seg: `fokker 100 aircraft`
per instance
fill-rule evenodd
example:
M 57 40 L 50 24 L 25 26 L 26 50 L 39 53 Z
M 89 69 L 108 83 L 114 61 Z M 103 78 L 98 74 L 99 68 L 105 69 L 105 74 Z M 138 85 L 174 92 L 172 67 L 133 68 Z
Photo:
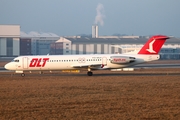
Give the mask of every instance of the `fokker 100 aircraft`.
M 143 63 L 151 61 L 157 60 L 161 57 L 158 54 L 162 46 L 169 37 L 162 35 L 154 35 L 156 36 L 152 36 L 140 50 L 138 53 L 132 54 L 98 54 L 78 55 L 51 55 L 31 56 L 20 56 L 15 58 L 10 62 L 5 65 L 5 69 L 15 71 L 15 73 L 21 73 L 21 76 L 25 76 L 24 71 L 38 71 L 43 72 L 43 71 L 64 70 L 69 70 L 87 68 L 87 74 L 88 76 L 92 76 L 93 74 L 92 70 L 96 70 L 113 69 L 123 68 Z

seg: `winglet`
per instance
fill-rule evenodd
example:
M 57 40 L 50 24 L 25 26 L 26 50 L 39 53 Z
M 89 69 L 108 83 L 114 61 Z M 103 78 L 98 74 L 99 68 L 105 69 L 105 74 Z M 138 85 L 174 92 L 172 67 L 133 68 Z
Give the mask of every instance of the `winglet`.
M 152 36 L 141 49 L 138 53 L 139 54 L 158 54 L 163 44 L 165 43 L 166 39 L 169 39 L 169 37 L 162 35 L 154 35 L 156 36 Z

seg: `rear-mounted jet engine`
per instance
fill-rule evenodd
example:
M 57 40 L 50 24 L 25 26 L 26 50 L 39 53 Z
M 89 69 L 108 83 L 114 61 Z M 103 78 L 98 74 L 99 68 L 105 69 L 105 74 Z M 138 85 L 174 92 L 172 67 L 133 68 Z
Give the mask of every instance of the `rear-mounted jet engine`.
M 111 63 L 118 64 L 123 64 L 130 63 L 135 61 L 135 58 L 133 57 L 119 56 L 114 56 L 110 57 L 110 59 Z

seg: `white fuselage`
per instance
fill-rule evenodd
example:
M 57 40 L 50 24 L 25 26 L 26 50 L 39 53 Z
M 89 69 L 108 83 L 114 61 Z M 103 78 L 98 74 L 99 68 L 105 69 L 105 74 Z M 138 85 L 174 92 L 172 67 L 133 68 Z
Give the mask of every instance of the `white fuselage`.
M 94 70 L 97 69 L 114 69 L 127 67 L 146 62 L 157 60 L 159 59 L 159 55 L 154 55 L 136 54 L 132 55 L 128 54 L 93 54 L 91 55 L 51 55 L 43 56 L 20 56 L 16 58 L 11 62 L 5 65 L 5 68 L 10 70 L 21 71 L 31 71 L 38 70 L 36 71 L 51 70 L 49 71 L 56 70 L 65 70 L 76 69 L 80 69 L 84 67 L 89 67 Z M 111 62 L 111 58 L 112 56 L 127 57 L 134 57 L 135 59 L 135 61 L 127 63 L 113 63 Z M 103 67 L 101 66 L 102 64 L 103 66 Z

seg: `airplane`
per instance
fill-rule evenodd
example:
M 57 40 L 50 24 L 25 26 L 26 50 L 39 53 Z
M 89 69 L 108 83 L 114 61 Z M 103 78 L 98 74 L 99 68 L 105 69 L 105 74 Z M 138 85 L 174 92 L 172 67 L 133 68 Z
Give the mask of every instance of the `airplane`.
M 140 51 L 134 54 L 89 54 L 83 55 L 85 54 L 79 55 L 49 55 L 29 56 L 20 56 L 15 58 L 4 66 L 7 70 L 15 71 L 15 73 L 20 73 L 23 78 L 25 75 L 24 71 L 30 71 L 28 72 L 34 71 L 38 71 L 42 72 L 45 71 L 66 70 L 78 70 L 86 68 L 87 70 L 87 74 L 88 76 L 92 76 L 93 74 L 92 70 L 116 69 L 123 68 L 140 64 L 147 62 L 158 60 L 160 57 L 159 52 L 164 43 L 165 43 L 166 39 L 169 39 L 169 37 L 164 35 L 155 35 L 150 38 L 140 50 Z

